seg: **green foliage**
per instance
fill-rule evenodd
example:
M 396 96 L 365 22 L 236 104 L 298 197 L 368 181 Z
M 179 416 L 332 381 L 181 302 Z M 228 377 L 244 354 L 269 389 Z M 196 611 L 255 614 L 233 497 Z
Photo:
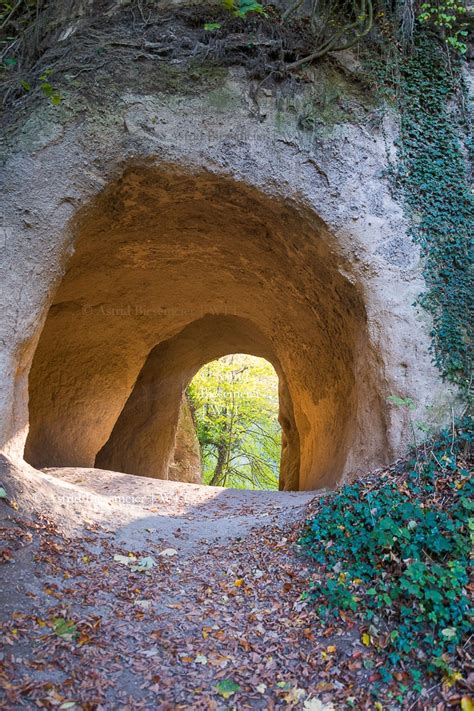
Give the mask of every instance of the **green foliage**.
M 271 365 L 263 359 L 245 355 L 232 355 L 209 363 L 196 375 L 188 389 L 188 393 L 197 426 L 197 434 L 201 449 L 205 483 L 236 488 L 254 488 L 273 489 L 278 487 L 278 477 L 280 450 L 280 428 L 278 424 L 278 379 Z
M 40 75 L 39 80 L 39 85 L 41 90 L 46 97 L 48 97 L 53 105 L 59 105 L 61 98 L 59 92 L 56 91 L 51 83 L 50 84 L 49 78 L 53 70 L 47 69 Z
M 466 589 L 474 520 L 472 516 L 474 487 L 464 460 L 464 450 L 472 439 L 472 422 L 466 419 L 457 429 L 455 439 L 452 432 L 446 432 L 429 448 L 425 447 L 416 461 L 409 462 L 405 473 L 387 472 L 375 483 L 359 482 L 343 486 L 338 493 L 324 498 L 313 520 L 309 522 L 300 542 L 322 569 L 321 578 L 309 592 L 322 616 L 337 615 L 341 609 L 350 611 L 371 627 L 362 642 L 386 649 L 387 665 L 381 677 L 387 681 L 391 678 L 390 670 L 402 666 L 415 670 L 420 662 L 431 672 L 439 670 L 449 674 L 450 665 L 455 663 L 456 648 L 471 631 L 472 615 Z
M 474 216 L 474 199 L 469 187 L 456 117 L 449 104 L 455 98 L 458 87 L 454 76 L 449 71 L 445 57 L 432 42 L 420 37 L 414 52 L 402 65 L 400 93 L 401 113 L 400 159 L 397 178 L 416 223 L 412 230 L 413 236 L 421 245 L 425 259 L 424 275 L 429 289 L 419 301 L 433 316 L 433 351 L 436 363 L 450 380 L 467 387 L 471 377 L 470 340 L 474 310 L 472 272 L 473 261 L 472 244 L 472 227 Z
M 223 679 L 217 683 L 215 687 L 216 692 L 220 695 L 225 699 L 229 698 L 234 694 L 240 691 L 241 686 L 231 679 Z
M 413 400 L 409 397 L 403 398 L 393 395 L 387 396 L 387 401 L 396 406 L 402 407 L 406 407 L 410 410 L 415 409 L 415 404 Z
M 266 15 L 266 12 L 261 3 L 256 0 L 223 0 L 223 4 L 225 8 L 233 13 L 237 17 L 243 17 L 252 12 Z
M 458 0 L 427 0 L 421 4 L 420 11 L 418 17 L 421 22 L 433 27 L 439 32 L 448 46 L 461 54 L 465 54 L 467 50 L 466 40 L 468 35 L 467 24 L 464 19 L 466 12 L 466 8 L 464 4 Z
M 71 621 L 61 617 L 59 617 L 52 620 L 53 629 L 55 634 L 67 641 L 71 641 L 75 640 L 78 635 L 76 624 Z
M 47 69 L 39 76 L 38 84 L 41 91 L 51 102 L 54 105 L 59 105 L 61 101 L 61 97 L 59 93 L 50 82 L 50 76 L 53 70 Z M 29 92 L 32 90 L 32 85 L 26 79 L 20 79 L 19 82 L 24 91 Z
M 385 96 L 395 96 L 400 116 L 400 131 L 398 143 L 398 161 L 391 169 L 394 187 L 402 196 L 411 218 L 411 236 L 420 245 L 424 261 L 424 274 L 428 290 L 417 301 L 433 316 L 432 349 L 434 361 L 445 377 L 467 391 L 472 375 L 471 342 L 474 308 L 472 229 L 474 214 L 474 198 L 468 182 L 465 157 L 472 147 L 469 137 L 470 129 L 466 115 L 462 108 L 464 100 L 459 66 L 426 32 L 418 31 L 411 54 L 400 54 L 383 69 L 382 90 Z

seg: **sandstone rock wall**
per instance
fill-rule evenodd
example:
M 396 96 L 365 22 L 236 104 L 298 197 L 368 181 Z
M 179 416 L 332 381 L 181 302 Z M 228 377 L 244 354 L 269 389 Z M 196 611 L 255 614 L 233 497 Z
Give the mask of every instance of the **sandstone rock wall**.
M 168 471 L 168 480 L 199 484 L 202 484 L 202 466 L 199 442 L 197 437 L 196 426 L 191 407 L 187 397 L 183 396 L 180 409 L 175 438 L 173 456 L 173 460 Z
M 412 305 L 423 288 L 418 249 L 409 238 L 402 208 L 391 196 L 384 176 L 394 128 L 388 119 L 375 123 L 377 108 L 364 108 L 364 118 L 352 121 L 338 113 L 328 116 L 324 106 L 310 131 L 301 120 L 301 109 L 318 92 L 318 83 L 292 89 L 291 101 L 273 87 L 260 94 L 256 109 L 254 88 L 240 68 L 219 69 L 212 84 L 191 92 L 177 80 L 171 89 L 153 88 L 149 75 L 125 66 L 119 81 L 110 67 L 110 84 L 103 84 L 103 100 L 88 103 L 88 82 L 78 78 L 65 90 L 59 108 L 42 99 L 26 102 L 7 132 L 2 177 L 5 200 L 2 228 L 0 354 L 0 446 L 10 455 L 38 466 L 92 466 L 130 405 L 137 379 L 152 351 L 204 319 L 241 319 L 250 326 L 241 334 L 253 354 L 255 329 L 280 371 L 284 389 L 282 419 L 298 450 L 289 457 L 298 467 L 284 486 L 308 489 L 336 481 L 344 472 L 382 465 L 405 452 L 413 440 L 406 412 L 387 403 L 388 395 L 410 396 L 418 407 L 412 418 L 439 424 L 446 420 L 453 397 L 430 362 L 430 319 Z M 187 362 L 178 376 L 183 385 L 189 371 Z M 320 71 L 321 92 L 329 80 Z M 218 341 L 208 332 L 213 353 Z M 155 71 L 168 71 L 164 60 Z M 166 447 L 167 462 L 172 455 L 172 445 Z

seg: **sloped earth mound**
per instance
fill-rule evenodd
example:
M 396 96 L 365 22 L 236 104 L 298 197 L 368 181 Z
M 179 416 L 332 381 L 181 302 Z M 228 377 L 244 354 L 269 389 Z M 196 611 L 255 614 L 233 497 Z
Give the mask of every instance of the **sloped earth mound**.
M 8 497 L 0 501 L 2 540 L 0 583 L 2 601 L 0 691 L 0 708 L 127 709 L 306 709 L 385 708 L 370 695 L 378 669 L 384 662 L 384 650 L 363 646 L 363 628 L 345 611 L 332 623 L 319 618 L 315 606 L 303 598 L 311 580 L 317 580 L 322 573 L 297 545 L 304 520 L 318 511 L 320 494 L 237 491 L 137 477 L 96 470 L 62 469 L 40 473 L 26 467 L 20 474 L 7 460 L 1 461 L 0 480 Z M 403 708 L 440 710 L 459 703 L 463 689 L 443 687 L 425 679 L 422 693 L 408 690 Z M 394 699 L 387 708 L 402 708 Z M 374 479 L 367 479 L 367 488 L 374 488 Z

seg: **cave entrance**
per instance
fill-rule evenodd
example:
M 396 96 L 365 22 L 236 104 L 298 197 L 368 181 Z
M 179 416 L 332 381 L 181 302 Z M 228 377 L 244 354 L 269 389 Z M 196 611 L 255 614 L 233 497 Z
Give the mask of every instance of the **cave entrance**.
M 373 361 L 368 344 L 364 302 L 348 265 L 337 253 L 335 241 L 317 215 L 298 204 L 268 195 L 244 182 L 203 171 L 191 173 L 172 166 L 158 167 L 133 165 L 76 215 L 70 226 L 74 241 L 74 254 L 68 256 L 64 275 L 50 303 L 32 361 L 29 377 L 29 428 L 24 457 L 35 467 L 91 467 L 167 479 L 172 469 L 183 394 L 197 372 L 208 362 L 239 352 L 266 359 L 278 375 L 282 446 L 279 487 L 286 490 L 313 489 L 336 482 L 350 463 L 359 463 L 381 440 L 382 418 L 370 371 Z
M 279 486 L 284 489 L 287 482 L 292 481 L 292 488 L 297 488 L 300 456 L 300 446 L 292 399 L 284 371 L 271 342 L 251 320 L 222 314 L 208 315 L 194 321 L 173 337 L 158 344 L 149 354 L 107 441 L 95 457 L 95 467 L 139 475 L 201 484 L 201 465 L 196 459 L 199 451 L 194 432 L 190 437 L 192 424 L 188 391 L 205 365 L 236 354 L 250 354 L 260 361 L 265 360 L 275 376 L 278 393 L 278 417 L 282 430 Z M 187 463 L 184 449 L 190 455 Z
M 202 473 L 202 482 L 209 485 L 251 489 L 278 489 L 281 451 L 281 428 L 278 421 L 279 413 L 278 376 L 271 364 L 264 359 L 245 354 L 232 354 L 210 362 L 200 369 L 187 388 L 179 422 L 174 459 L 175 467 L 179 468 L 178 479 L 183 479 L 182 468 L 197 466 Z

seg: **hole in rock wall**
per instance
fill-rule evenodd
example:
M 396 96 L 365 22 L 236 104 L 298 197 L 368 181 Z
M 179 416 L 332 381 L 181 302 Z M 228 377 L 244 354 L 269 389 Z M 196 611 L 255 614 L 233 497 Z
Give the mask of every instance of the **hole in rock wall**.
M 268 361 L 245 354 L 233 354 L 214 361 L 201 368 L 189 385 L 181 409 L 173 465 L 178 479 L 185 480 L 186 472 L 197 466 L 199 478 L 206 484 L 236 488 L 265 489 L 278 489 L 281 452 L 281 429 L 278 421 L 279 411 L 278 377 L 274 369 Z
M 285 472 L 288 465 L 283 459 L 289 454 L 292 467 L 299 456 L 299 450 L 292 403 L 280 364 L 270 345 L 256 327 L 248 319 L 220 314 L 205 316 L 191 323 L 175 336 L 159 344 L 151 351 L 117 420 L 107 441 L 95 458 L 95 466 L 104 469 L 197 483 L 201 482 L 201 466 L 197 459 L 200 455 L 192 413 L 193 381 L 205 364 L 239 351 L 265 358 L 272 363 L 276 373 L 281 373 L 278 379 L 279 403 L 279 415 L 283 430 L 282 468 Z M 228 473 L 228 465 L 221 473 Z
M 131 166 L 74 218 L 75 250 L 49 308 L 32 363 L 29 379 L 29 431 L 24 456 L 34 467 L 93 467 L 165 479 L 171 476 L 193 481 L 192 475 L 178 470 L 180 434 L 187 421 L 185 389 L 203 366 L 226 355 L 247 354 L 266 359 L 278 375 L 279 411 L 282 439 L 279 486 L 283 489 L 310 489 L 334 482 L 341 476 L 355 441 L 361 437 L 361 410 L 365 437 L 379 438 L 381 418 L 373 388 L 363 300 L 357 286 L 345 276 L 348 267 L 335 252 L 333 240 L 317 215 L 281 199 L 272 198 L 241 182 L 204 172 L 190 174 L 178 169 Z

